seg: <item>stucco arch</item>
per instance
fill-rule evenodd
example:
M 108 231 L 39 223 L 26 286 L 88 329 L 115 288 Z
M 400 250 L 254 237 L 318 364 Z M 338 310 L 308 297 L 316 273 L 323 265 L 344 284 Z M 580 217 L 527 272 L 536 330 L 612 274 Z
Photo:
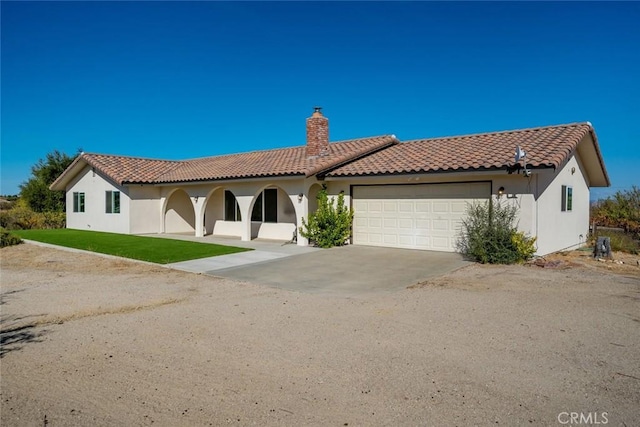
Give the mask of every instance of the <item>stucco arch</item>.
M 185 190 L 178 188 L 171 191 L 166 197 L 163 209 L 163 228 L 165 233 L 195 233 L 196 221 L 195 207 L 191 199 Z
M 224 203 L 225 191 L 233 191 L 221 186 L 216 186 L 210 190 L 204 198 L 204 202 L 198 213 L 204 228 L 203 235 L 209 235 L 214 233 L 215 222 L 224 220 L 224 210 L 225 206 Z
M 288 240 L 292 238 L 297 227 L 301 213 L 297 205 L 302 205 L 298 200 L 298 194 L 290 194 L 281 187 L 275 184 L 268 183 L 255 191 L 248 209 L 248 214 L 247 219 L 250 223 L 251 229 L 251 238 L 264 238 L 271 239 Z M 252 221 L 254 207 L 258 200 L 260 195 L 266 189 L 277 189 L 277 218 L 276 222 L 265 222 L 263 217 L 261 221 Z

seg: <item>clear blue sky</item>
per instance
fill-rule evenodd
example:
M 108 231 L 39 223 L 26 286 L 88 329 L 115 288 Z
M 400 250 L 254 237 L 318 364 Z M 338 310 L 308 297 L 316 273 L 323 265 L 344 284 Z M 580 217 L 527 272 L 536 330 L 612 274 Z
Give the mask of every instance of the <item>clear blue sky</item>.
M 305 121 L 315 105 L 321 105 L 330 121 L 331 141 L 392 133 L 402 140 L 586 121 L 594 123 L 613 188 L 593 192 L 597 197 L 640 182 L 640 3 L 408 2 L 259 2 L 1 2 L 2 145 L 0 194 L 18 194 L 18 185 L 29 177 L 30 167 L 54 148 L 72 155 L 79 148 L 91 152 L 173 159 L 180 159 L 305 144 Z

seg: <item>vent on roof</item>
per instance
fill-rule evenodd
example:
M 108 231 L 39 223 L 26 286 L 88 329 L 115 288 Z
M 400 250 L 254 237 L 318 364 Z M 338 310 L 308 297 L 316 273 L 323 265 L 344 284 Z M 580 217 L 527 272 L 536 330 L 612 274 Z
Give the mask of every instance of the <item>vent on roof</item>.
M 306 153 L 307 157 L 312 157 L 324 155 L 328 153 L 329 145 L 329 136 L 328 119 L 322 115 L 322 107 L 314 107 L 314 111 L 311 117 L 307 118 L 306 122 L 307 138 Z

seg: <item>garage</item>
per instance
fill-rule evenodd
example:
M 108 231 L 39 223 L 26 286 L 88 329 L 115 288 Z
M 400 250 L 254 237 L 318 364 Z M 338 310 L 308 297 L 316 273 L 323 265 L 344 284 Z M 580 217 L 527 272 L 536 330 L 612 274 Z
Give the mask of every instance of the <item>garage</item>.
M 491 193 L 491 182 L 473 182 L 466 183 L 415 184 L 389 185 L 358 185 L 352 187 L 352 205 L 354 212 L 353 235 L 353 244 L 454 252 L 461 220 L 465 215 L 467 204 L 488 200 Z

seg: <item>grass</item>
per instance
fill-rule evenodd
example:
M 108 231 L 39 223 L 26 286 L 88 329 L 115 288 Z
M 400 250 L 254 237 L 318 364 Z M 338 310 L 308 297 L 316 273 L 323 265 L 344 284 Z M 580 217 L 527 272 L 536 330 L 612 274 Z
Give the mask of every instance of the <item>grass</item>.
M 95 252 L 162 264 L 172 263 L 189 260 L 235 253 L 246 251 L 251 249 L 178 240 L 88 231 L 65 229 L 40 229 L 36 230 L 12 230 L 12 232 L 24 239 Z

